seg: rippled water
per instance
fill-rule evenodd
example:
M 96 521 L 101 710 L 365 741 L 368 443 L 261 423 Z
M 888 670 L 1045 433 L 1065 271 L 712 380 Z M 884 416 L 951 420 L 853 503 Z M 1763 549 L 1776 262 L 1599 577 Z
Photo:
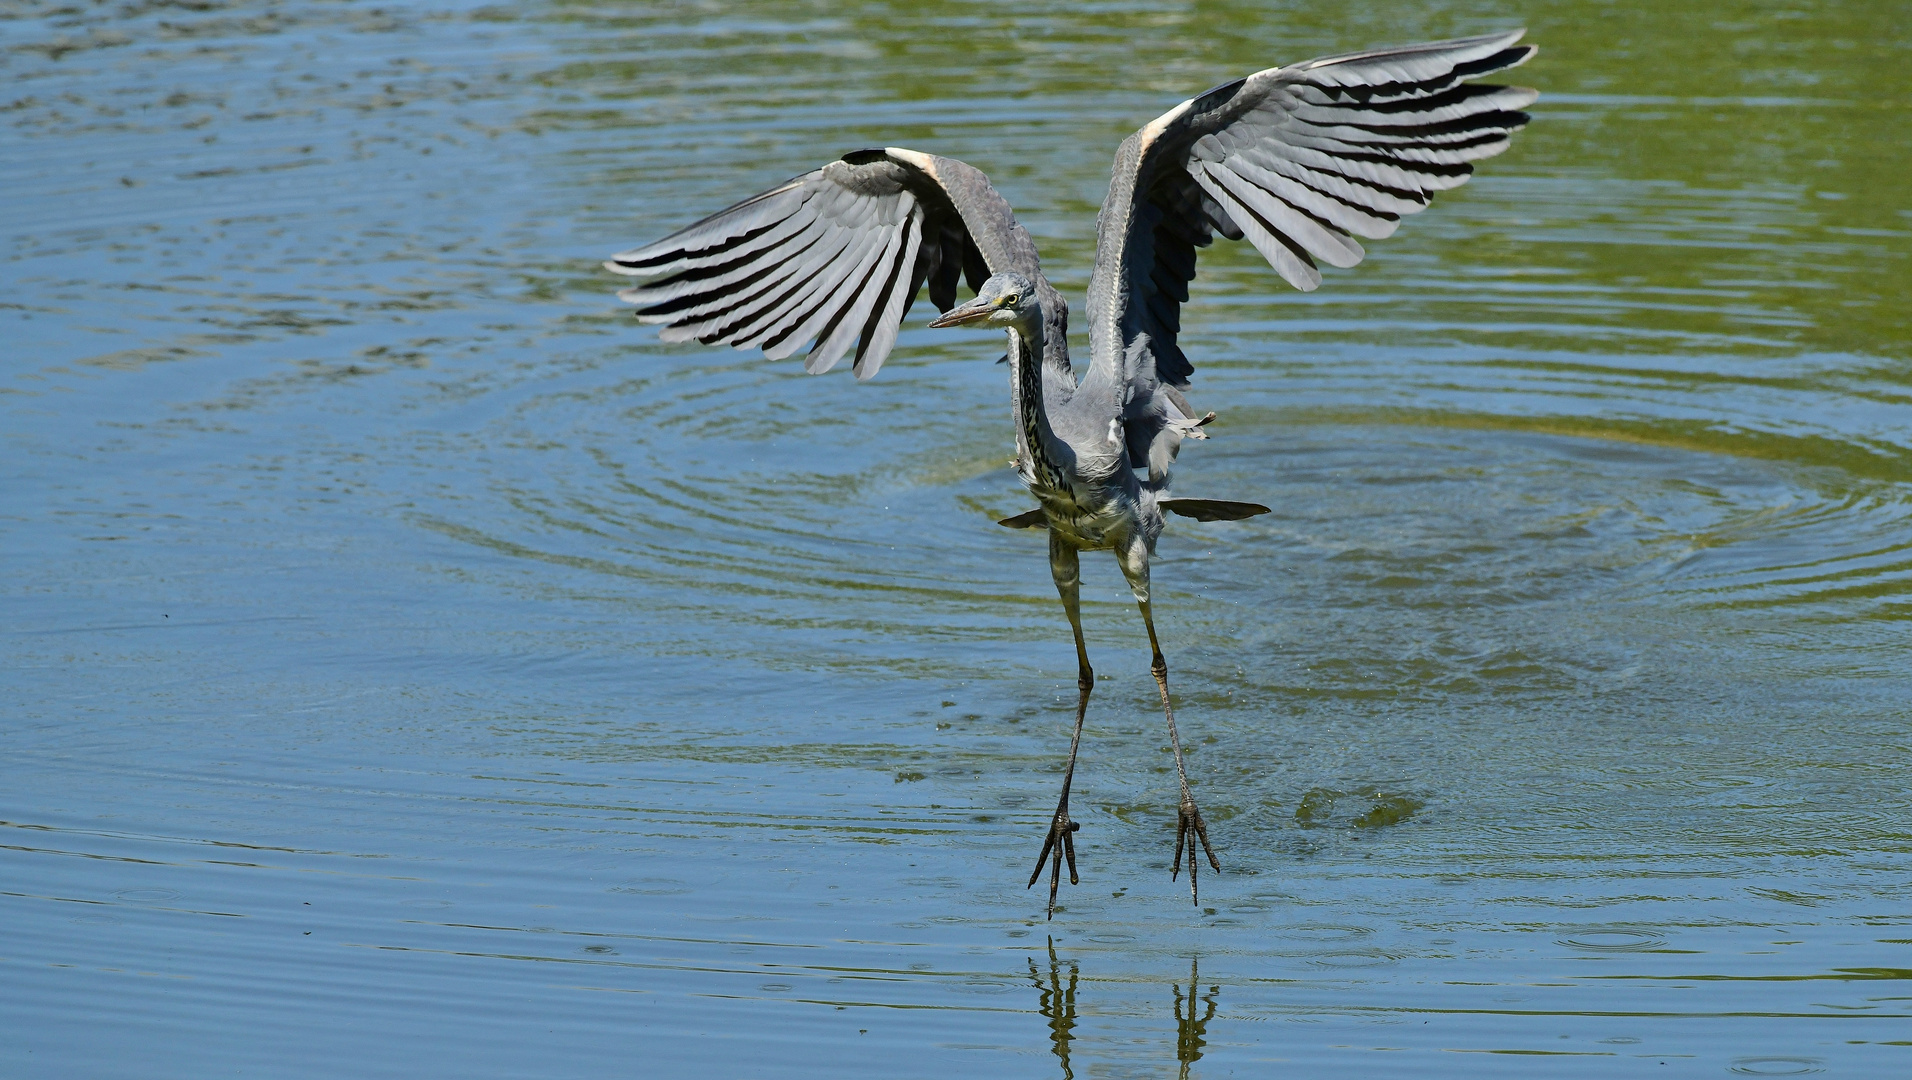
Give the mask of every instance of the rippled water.
M 1912 613 L 1911 18 L 1902 4 L 1418 4 L 1350 13 L 1335 4 L 367 4 L 204 0 L 0 4 L 0 219 L 6 242 L 0 312 L 0 611 L 0 1071 L 10 1076 L 402 1075 L 1263 1076 L 1898 1073 L 1912 1044 L 1912 810 L 1904 633 Z M 990 524 L 1018 510 L 997 341 L 928 331 L 920 305 L 880 379 L 811 378 L 753 355 L 660 345 L 618 306 L 596 261 L 855 146 L 892 143 L 959 156 L 988 170 L 1038 237 L 1058 285 L 1079 298 L 1114 143 L 1187 94 L 1256 68 L 1336 50 L 1527 24 L 1544 53 L 1519 74 L 1546 94 L 1514 149 L 1312 296 L 1285 291 L 1248 247 L 1208 253 L 1182 335 L 1217 438 L 1185 453 L 1178 490 L 1278 508 L 1246 524 L 1171 526 L 1155 583 L 1193 774 L 1225 867 L 1196 910 L 1168 875 L 1174 792 L 1139 621 L 1109 560 L 1087 563 L 1089 643 L 1101 673 L 1076 784 L 1083 880 L 1051 924 L 1023 886 L 1060 776 L 1075 668 L 1039 539 Z

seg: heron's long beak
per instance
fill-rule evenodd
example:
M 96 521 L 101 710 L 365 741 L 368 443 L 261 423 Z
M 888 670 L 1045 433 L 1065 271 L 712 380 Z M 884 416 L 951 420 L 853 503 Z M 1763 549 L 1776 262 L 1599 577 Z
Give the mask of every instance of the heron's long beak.
M 996 309 L 996 303 L 979 299 L 953 308 L 937 317 L 928 324 L 932 328 L 945 328 L 965 325 L 991 315 Z

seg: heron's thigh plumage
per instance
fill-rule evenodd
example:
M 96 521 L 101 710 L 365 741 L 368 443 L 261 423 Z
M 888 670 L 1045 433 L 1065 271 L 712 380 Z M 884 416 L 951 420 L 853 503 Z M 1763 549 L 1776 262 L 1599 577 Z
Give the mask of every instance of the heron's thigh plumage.
M 1118 562 L 1137 602 L 1146 605 L 1150 600 L 1150 557 L 1149 546 L 1139 532 L 1131 532 L 1120 538 L 1113 549 Z
M 1052 531 L 1049 537 L 1049 554 L 1052 573 L 1057 588 L 1066 600 L 1079 594 L 1080 582 L 1080 561 L 1078 548 L 1062 536 Z

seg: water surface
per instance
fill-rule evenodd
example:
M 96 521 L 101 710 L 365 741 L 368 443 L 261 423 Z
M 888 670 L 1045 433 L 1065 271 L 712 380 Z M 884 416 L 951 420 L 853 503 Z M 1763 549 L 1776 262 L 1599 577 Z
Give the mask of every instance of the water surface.
M 1350 13 L 1340 4 L 357 4 L 320 0 L 54 5 L 0 6 L 0 446 L 0 761 L 0 1070 L 11 1076 L 1199 1076 L 1896 1074 L 1912 1046 L 1912 685 L 1902 650 L 1912 606 L 1912 144 L 1906 140 L 1912 21 L 1902 4 L 1421 3 Z M 1216 438 L 1185 453 L 1177 490 L 1277 508 L 1245 524 L 1170 526 L 1154 582 L 1193 775 L 1224 865 L 1195 906 L 1168 874 L 1175 790 L 1138 617 L 1108 559 L 1086 562 L 1085 620 L 1100 673 L 1075 794 L 1083 877 L 1052 923 L 1024 883 L 1055 795 L 1074 698 L 1074 662 L 1039 538 L 990 524 L 1020 509 L 995 339 L 925 330 L 925 301 L 872 384 L 734 352 L 661 345 L 619 308 L 596 261 L 859 145 L 903 145 L 962 157 L 989 172 L 1036 236 L 1058 286 L 1079 299 L 1115 142 L 1187 95 L 1257 68 L 1340 50 L 1526 24 L 1544 52 L 1518 75 L 1546 95 L 1514 149 L 1311 296 L 1288 291 L 1245 245 L 1207 252 L 1182 334 Z

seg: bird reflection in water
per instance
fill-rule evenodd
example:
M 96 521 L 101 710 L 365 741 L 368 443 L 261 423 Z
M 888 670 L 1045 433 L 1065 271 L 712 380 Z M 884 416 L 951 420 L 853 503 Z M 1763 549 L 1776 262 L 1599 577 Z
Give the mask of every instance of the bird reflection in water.
M 1074 1037 L 1073 1030 L 1076 1024 L 1076 991 L 1080 972 L 1074 960 L 1058 961 L 1052 938 L 1048 942 L 1049 965 L 1046 980 L 1033 957 L 1028 958 L 1031 977 L 1039 993 L 1039 1009 L 1047 1021 L 1050 1031 L 1053 1051 L 1059 1059 L 1065 1080 L 1072 1080 L 1073 1074 L 1070 1062 L 1070 1044 Z M 1065 989 L 1063 970 L 1065 963 L 1067 968 Z
M 1077 961 L 1058 959 L 1052 937 L 1048 942 L 1048 964 L 1046 973 L 1033 957 L 1028 958 L 1031 979 L 1039 994 L 1039 1010 L 1048 1023 L 1053 1051 L 1060 1063 L 1064 1080 L 1072 1080 L 1071 1047 L 1077 1022 L 1076 994 L 1080 976 Z M 1205 995 L 1200 992 L 1198 958 L 1192 956 L 1189 983 L 1185 994 L 1179 983 L 1172 985 L 1173 1013 L 1176 1024 L 1176 1052 L 1180 1080 L 1189 1080 L 1191 1066 L 1200 1059 L 1207 1040 L 1206 1028 L 1216 1015 L 1220 986 L 1212 983 Z
M 1180 1080 L 1188 1080 L 1190 1066 L 1202 1057 L 1202 1049 L 1206 1043 L 1206 1024 L 1215 1017 L 1220 986 L 1211 984 L 1207 994 L 1198 998 L 1199 985 L 1198 958 L 1191 957 L 1190 984 L 1185 998 L 1179 985 L 1173 986 L 1175 1016 L 1177 1024 L 1177 1053 Z M 1199 1006 L 1202 1010 L 1198 1017 L 1197 1011 Z

